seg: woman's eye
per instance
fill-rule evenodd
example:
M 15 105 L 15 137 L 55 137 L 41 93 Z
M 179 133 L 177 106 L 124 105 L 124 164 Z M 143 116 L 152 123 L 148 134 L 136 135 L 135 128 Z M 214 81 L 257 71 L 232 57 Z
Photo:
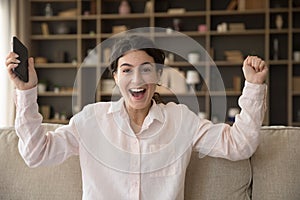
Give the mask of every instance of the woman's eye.
M 127 73 L 131 72 L 131 69 L 123 69 L 122 73 L 123 71 L 123 73 Z
M 143 72 L 150 72 L 151 70 L 151 68 L 145 68 L 144 67 Z
M 152 72 L 153 68 L 154 69 L 152 65 L 148 64 L 143 66 L 142 65 L 142 70 L 140 71 L 145 72 Z

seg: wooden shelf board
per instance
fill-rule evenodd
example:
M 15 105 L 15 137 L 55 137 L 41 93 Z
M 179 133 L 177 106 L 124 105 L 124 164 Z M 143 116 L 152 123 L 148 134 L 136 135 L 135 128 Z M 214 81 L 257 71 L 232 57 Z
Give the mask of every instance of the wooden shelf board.
M 283 28 L 285 29 L 270 29 L 270 34 L 288 34 L 288 32 L 289 32 L 287 28 Z
M 202 37 L 206 36 L 208 32 L 204 32 L 192 31 L 182 31 L 179 33 L 175 32 L 173 33 L 159 32 L 155 32 L 154 35 L 156 37 L 182 37 L 189 36 L 198 37 L 196 36 Z
M 300 96 L 300 91 L 292 91 L 292 95 L 295 96 Z
M 48 16 L 50 17 L 42 16 L 32 16 L 31 15 L 30 20 L 34 22 L 35 21 L 45 22 L 50 21 L 48 22 L 53 21 L 76 21 L 78 18 L 78 16 L 72 16 L 68 17 L 64 16 Z
M 287 65 L 288 64 L 288 60 L 284 60 L 286 59 L 282 60 L 269 60 L 269 64 L 272 65 Z
M 242 11 L 236 10 L 214 10 L 210 11 L 210 15 L 214 16 L 215 14 L 215 16 L 220 15 L 247 15 L 251 14 L 255 15 L 260 14 L 265 14 L 265 10 L 263 9 L 247 9 L 249 10 L 245 9 L 247 10 L 240 10 Z
M 58 92 L 48 91 L 47 92 L 39 93 L 38 96 L 54 97 L 58 97 L 69 96 L 73 96 L 73 91 Z M 77 95 L 77 92 L 75 92 L 74 95 Z
M 300 28 L 293 28 L 292 31 L 294 33 L 300 33 Z
M 98 15 L 80 15 L 79 18 L 81 20 L 96 20 L 100 18 L 100 16 Z
M 279 13 L 282 13 L 290 11 L 289 10 L 289 8 L 270 8 L 270 13 L 272 14 L 273 13 L 277 13 L 275 14 Z
M 32 35 L 31 38 L 33 40 L 73 40 L 78 38 L 77 34 L 50 34 L 48 35 Z
M 80 37 L 82 39 L 98 39 L 96 38 L 101 37 L 97 34 L 93 34 L 85 33 L 83 34 L 81 34 Z
M 72 68 L 76 69 L 77 68 L 77 64 L 67 63 L 36 63 L 35 66 L 37 68 L 51 68 L 49 69 L 56 68 Z
M 76 0 L 51 0 L 51 2 L 72 2 L 76 3 L 78 1 Z M 28 0 L 31 2 L 42 2 L 47 3 L 50 1 L 48 0 Z
M 220 36 L 233 35 L 264 35 L 265 33 L 265 29 L 244 29 L 246 30 L 236 31 L 229 31 L 231 30 L 224 32 L 220 32 L 213 30 L 214 31 L 210 31 L 210 35 L 215 36 L 222 35 Z
M 241 91 L 227 90 L 226 89 L 225 93 L 223 92 L 225 91 L 210 91 L 209 95 L 212 96 L 224 96 L 224 93 L 226 96 L 239 96 L 241 95 Z
M 118 14 L 102 14 L 100 18 L 103 19 L 148 19 L 150 18 L 150 14 L 148 13 L 132 13 L 130 14 L 126 14 L 122 15 Z
M 215 61 L 216 66 L 239 66 L 243 64 L 242 62 L 238 62 L 237 60 L 237 62 L 227 61 Z
M 164 18 L 181 17 L 202 17 L 206 16 L 206 11 L 200 11 L 202 12 L 196 11 L 187 11 L 183 13 L 172 13 L 162 12 L 158 12 L 154 13 L 154 17 L 159 18 Z

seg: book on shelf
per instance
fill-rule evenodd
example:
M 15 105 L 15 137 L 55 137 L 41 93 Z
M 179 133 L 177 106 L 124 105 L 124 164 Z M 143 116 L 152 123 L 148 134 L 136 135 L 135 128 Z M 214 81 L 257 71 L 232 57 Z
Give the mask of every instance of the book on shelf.
M 225 56 L 227 61 L 234 62 L 243 62 L 243 55 L 241 51 L 237 50 L 226 50 L 228 51 L 224 51 Z
M 229 23 L 229 30 L 232 31 L 241 31 L 245 30 L 245 24 L 243 23 Z

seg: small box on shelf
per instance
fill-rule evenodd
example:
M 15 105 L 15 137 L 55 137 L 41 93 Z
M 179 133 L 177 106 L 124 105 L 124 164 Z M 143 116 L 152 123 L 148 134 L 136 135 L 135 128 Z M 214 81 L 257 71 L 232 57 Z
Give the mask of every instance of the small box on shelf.
M 293 91 L 298 92 L 300 92 L 300 76 L 297 76 L 293 77 Z
M 266 7 L 266 0 L 246 0 L 245 7 L 245 9 L 265 9 Z
M 123 25 L 119 25 L 117 26 L 113 26 L 112 29 L 112 33 L 115 34 L 120 33 L 126 31 L 127 31 L 127 26 Z

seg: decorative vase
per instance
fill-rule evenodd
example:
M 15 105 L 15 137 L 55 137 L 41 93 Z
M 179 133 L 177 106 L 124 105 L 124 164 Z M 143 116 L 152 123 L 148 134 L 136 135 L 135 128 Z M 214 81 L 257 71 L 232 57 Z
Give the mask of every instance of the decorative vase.
M 71 31 L 70 30 L 66 24 L 65 23 L 61 23 L 57 25 L 56 28 L 56 34 L 67 34 Z
M 197 71 L 195 70 L 188 70 L 187 72 L 186 79 L 186 83 L 187 83 L 189 88 L 189 92 L 195 93 L 196 91 L 196 84 L 200 83 L 200 77 Z
M 131 12 L 131 8 L 128 1 L 126 0 L 122 0 L 119 6 L 119 14 L 129 14 Z
M 175 31 L 181 31 L 182 23 L 181 19 L 177 18 L 173 19 L 173 27 Z
M 197 64 L 199 61 L 200 57 L 201 56 L 197 53 L 191 52 L 193 53 L 189 53 L 188 56 L 188 62 L 192 64 Z
M 276 15 L 276 20 L 275 21 L 276 27 L 277 29 L 281 29 L 283 25 L 283 19 L 281 15 Z
M 44 83 L 38 83 L 37 88 L 38 86 L 38 93 L 42 93 L 46 92 L 47 85 Z
M 50 3 L 47 3 L 45 7 L 45 15 L 46 17 L 50 17 L 53 16 L 53 11 Z

